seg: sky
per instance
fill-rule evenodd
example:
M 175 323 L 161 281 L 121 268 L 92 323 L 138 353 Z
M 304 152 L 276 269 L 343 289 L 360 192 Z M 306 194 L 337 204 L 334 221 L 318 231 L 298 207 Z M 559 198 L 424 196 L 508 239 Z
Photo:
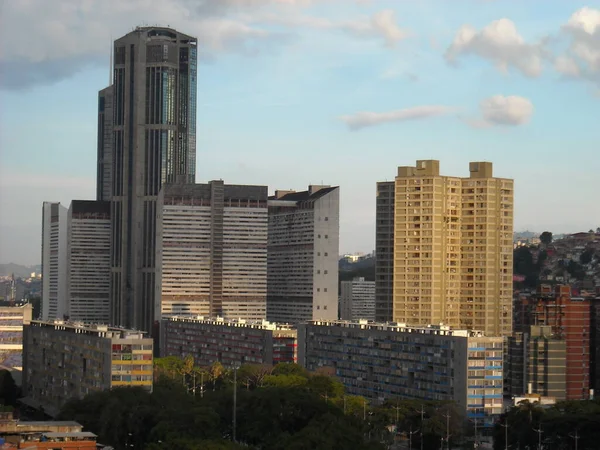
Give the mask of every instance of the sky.
M 200 56 L 198 74 L 197 183 L 219 178 L 230 184 L 262 184 L 274 189 L 305 190 L 309 184 L 340 185 L 340 252 L 371 252 L 375 241 L 375 182 L 394 179 L 398 166 L 414 164 L 417 159 L 440 159 L 442 174 L 467 177 L 469 161 L 493 161 L 495 176 L 515 179 L 515 230 L 573 232 L 600 227 L 600 0 L 396 0 L 0 0 L 0 263 L 40 264 L 42 201 L 59 201 L 67 207 L 72 199 L 95 199 L 97 92 L 109 83 L 110 42 L 140 25 L 165 25 L 198 37 Z

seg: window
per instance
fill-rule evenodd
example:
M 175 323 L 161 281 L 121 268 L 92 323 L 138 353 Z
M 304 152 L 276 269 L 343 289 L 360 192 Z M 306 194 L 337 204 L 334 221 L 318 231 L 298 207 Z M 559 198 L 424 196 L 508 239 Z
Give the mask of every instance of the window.
M 328 270 L 324 270 L 324 274 L 328 274 Z
M 320 288 L 317 288 L 317 292 L 320 292 Z
M 324 288 L 324 292 L 327 292 L 328 289 L 326 288 Z
M 319 233 L 318 238 L 321 238 L 321 235 Z
M 328 253 L 326 252 L 325 251 L 324 256 L 328 256 Z
M 326 218 L 323 220 L 328 221 L 328 217 L 324 217 Z
M 317 310 L 320 310 L 320 306 L 318 304 L 317 306 Z
M 326 310 L 327 310 L 327 305 L 325 305 L 323 309 Z
M 324 238 L 327 239 L 328 239 L 328 235 L 324 235 Z

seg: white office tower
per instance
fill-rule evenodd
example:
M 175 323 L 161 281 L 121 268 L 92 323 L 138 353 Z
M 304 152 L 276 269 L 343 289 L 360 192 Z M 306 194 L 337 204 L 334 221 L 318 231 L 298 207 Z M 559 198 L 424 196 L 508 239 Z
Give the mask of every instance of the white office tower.
M 66 305 L 66 271 L 67 231 L 67 209 L 58 202 L 43 202 L 42 233 L 42 320 L 48 320 L 62 318 Z
M 156 261 L 158 279 L 155 296 L 157 300 L 155 315 L 186 315 L 217 316 L 233 319 L 260 320 L 266 318 L 267 268 L 267 203 L 268 191 L 266 186 L 225 185 L 222 181 L 212 181 L 207 184 L 175 184 L 163 186 L 158 198 Z
M 309 190 L 300 192 L 278 190 L 269 200 L 268 288 L 267 303 L 267 317 L 269 321 L 295 323 L 310 320 L 336 320 L 338 315 L 338 266 L 339 244 L 339 187 L 321 186 L 309 186 Z
M 364 277 L 357 277 L 350 281 L 341 281 L 340 312 L 340 319 L 354 321 L 358 320 L 364 320 L 375 321 L 375 281 L 365 281 Z
M 94 324 L 110 324 L 110 241 L 111 233 L 110 210 L 110 201 L 95 201 L 73 200 L 68 213 L 67 276 L 67 294 L 68 301 L 66 313 L 70 320 Z

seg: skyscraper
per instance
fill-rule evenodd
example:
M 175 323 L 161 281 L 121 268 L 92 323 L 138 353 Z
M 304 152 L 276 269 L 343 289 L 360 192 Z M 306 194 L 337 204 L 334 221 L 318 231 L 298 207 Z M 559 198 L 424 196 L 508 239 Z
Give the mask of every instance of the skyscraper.
M 268 188 L 263 186 L 228 185 L 217 179 L 206 184 L 177 184 L 165 185 L 161 190 L 158 203 L 157 242 L 156 266 L 157 270 L 157 306 L 163 315 L 187 315 L 218 316 L 232 319 L 261 320 L 266 318 L 267 272 L 267 249 L 268 215 L 267 208 Z
M 95 201 L 73 200 L 68 212 L 67 277 L 68 302 L 66 312 L 71 320 L 99 324 L 108 324 L 110 320 L 109 286 L 110 278 L 110 201 Z
M 112 93 L 112 112 L 111 221 L 111 322 L 116 325 L 150 331 L 155 319 L 156 251 L 156 202 L 159 191 L 164 184 L 176 182 L 193 183 L 195 179 L 197 39 L 168 28 L 156 27 L 139 27 L 114 42 L 114 63 Z
M 376 297 L 375 306 L 375 314 L 377 322 L 385 322 L 392 321 L 393 315 L 393 271 L 394 249 L 394 235 L 395 181 L 387 182 L 377 182 L 376 213 L 376 244 L 375 257 L 376 261 L 375 274 Z
M 267 317 L 269 321 L 295 323 L 308 320 L 336 320 L 338 315 L 338 269 L 339 247 L 339 187 L 321 186 L 309 186 L 308 191 L 276 191 L 275 196 L 269 198 L 268 273 L 267 274 Z
M 98 119 L 97 130 L 98 134 L 97 151 L 97 194 L 96 199 L 100 201 L 108 201 L 111 199 L 112 179 L 113 150 L 112 146 L 113 138 L 113 85 L 99 91 L 98 102 Z
M 492 163 L 486 162 L 470 162 L 470 178 L 440 176 L 439 160 L 417 161 L 416 167 L 399 167 L 395 185 L 394 262 L 393 317 L 395 321 L 417 325 L 444 323 L 452 327 L 481 330 L 490 336 L 509 336 L 512 330 L 512 282 L 513 180 L 492 177 Z
M 67 279 L 66 266 L 67 236 L 67 209 L 58 202 L 43 202 L 42 231 L 42 318 L 45 320 L 60 319 L 65 312 L 66 304 L 66 283 Z

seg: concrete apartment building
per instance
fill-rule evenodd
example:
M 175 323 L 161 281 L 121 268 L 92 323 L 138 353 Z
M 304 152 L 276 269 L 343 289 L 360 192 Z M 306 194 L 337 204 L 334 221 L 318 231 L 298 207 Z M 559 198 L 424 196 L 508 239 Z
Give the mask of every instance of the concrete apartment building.
M 110 320 L 110 239 L 111 228 L 110 217 L 110 201 L 95 201 L 73 200 L 68 212 L 67 227 L 67 305 L 65 314 L 73 321 L 91 323 L 108 324 Z
M 62 318 L 66 308 L 67 280 L 66 260 L 67 244 L 67 208 L 56 202 L 44 202 L 42 211 L 42 318 L 45 320 Z
M 566 365 L 567 351 L 566 341 L 557 337 L 550 326 L 527 326 L 527 332 L 516 332 L 508 338 L 509 356 L 507 363 L 507 369 L 508 393 L 513 396 L 520 396 L 526 394 L 536 394 L 546 397 L 550 397 L 560 401 L 567 399 L 567 381 L 566 377 L 567 371 Z
M 158 213 L 156 233 L 157 301 L 157 315 L 192 315 L 259 320 L 266 318 L 267 279 L 268 188 L 264 186 L 227 185 L 220 181 L 212 181 L 207 184 L 182 184 L 164 185 L 158 197 Z
M 264 321 L 226 320 L 221 318 L 184 317 L 163 317 L 161 324 L 161 356 L 175 356 L 183 358 L 188 355 L 192 355 L 196 363 L 201 366 L 208 366 L 216 361 L 220 362 L 226 367 L 244 364 L 259 364 L 272 365 L 282 362 L 297 363 L 297 334 L 296 329 L 288 325 L 275 324 Z
M 478 418 L 480 426 L 491 427 L 502 410 L 503 372 L 503 337 L 485 337 L 482 332 L 463 330 L 451 330 L 446 326 L 432 326 L 424 328 L 411 327 L 404 324 L 333 321 L 329 322 L 312 321 L 298 326 L 298 359 L 309 371 L 325 367 L 332 368 L 336 376 L 345 386 L 349 394 L 359 395 L 381 402 L 392 399 L 453 400 L 466 414 L 467 418 Z
M 340 319 L 353 321 L 361 319 L 375 321 L 376 312 L 375 309 L 375 282 L 371 281 L 365 281 L 364 277 L 357 277 L 352 280 L 341 282 L 340 309 Z
M 32 319 L 32 304 L 25 304 L 20 306 L 6 306 L 0 307 L 0 368 L 3 369 L 21 371 L 22 367 L 23 341 L 23 327 L 29 324 Z
M 421 160 L 413 167 L 399 167 L 395 184 L 393 321 L 423 326 L 442 323 L 455 328 L 481 330 L 491 336 L 508 336 L 512 333 L 513 180 L 492 177 L 492 162 L 473 162 L 469 164 L 470 178 L 440 176 L 439 160 Z
M 339 244 L 339 187 L 321 186 L 309 186 L 308 190 L 300 192 L 278 190 L 268 201 L 269 217 L 267 289 L 267 320 L 283 323 L 295 323 L 315 319 L 336 320 L 338 315 L 338 266 Z
M 112 97 L 112 124 L 108 122 L 107 99 L 110 95 L 105 89 L 99 95 L 100 110 L 104 101 L 103 129 L 99 132 L 108 134 L 112 128 L 112 143 L 98 138 L 98 155 L 104 155 L 107 147 L 111 149 L 112 165 L 110 170 L 111 194 L 111 324 L 150 331 L 155 322 L 156 264 L 156 236 L 157 198 L 162 185 L 169 183 L 195 183 L 196 147 L 197 39 L 169 28 L 159 27 L 138 27 L 114 42 Z M 104 164 L 105 158 L 99 158 L 98 162 Z M 97 171 L 105 173 L 100 165 Z M 98 185 L 104 189 L 104 180 Z
M 530 380 L 536 378 L 536 372 L 548 373 L 555 377 L 564 378 L 564 393 L 558 394 L 558 399 L 575 400 L 588 399 L 590 395 L 591 367 L 591 357 L 590 353 L 592 330 L 592 304 L 590 298 L 571 297 L 571 287 L 566 285 L 541 285 L 536 293 L 529 295 L 520 295 L 515 299 L 514 310 L 514 323 L 515 335 L 509 347 L 509 377 L 515 381 L 511 387 L 513 396 L 528 392 Z M 535 358 L 531 350 L 524 354 L 522 349 L 527 349 L 527 342 L 535 339 L 544 339 L 544 345 L 559 349 L 564 348 L 564 359 L 556 358 L 549 367 L 548 358 Z M 543 394 L 549 381 L 542 379 L 541 384 L 533 383 L 533 393 Z
M 393 285 L 394 239 L 395 189 L 395 181 L 387 182 L 377 182 L 376 213 L 376 249 L 375 253 L 376 263 L 375 273 L 376 293 L 376 320 L 379 322 L 387 322 L 393 320 Z
M 23 403 L 37 409 L 41 408 L 51 416 L 55 416 L 66 401 L 74 397 L 81 398 L 90 393 L 120 386 L 139 386 L 152 391 L 153 379 L 153 340 L 145 337 L 143 332 L 110 327 L 105 325 L 86 326 L 62 321 L 47 322 L 41 321 L 32 321 L 29 325 L 24 327 L 23 370 Z

